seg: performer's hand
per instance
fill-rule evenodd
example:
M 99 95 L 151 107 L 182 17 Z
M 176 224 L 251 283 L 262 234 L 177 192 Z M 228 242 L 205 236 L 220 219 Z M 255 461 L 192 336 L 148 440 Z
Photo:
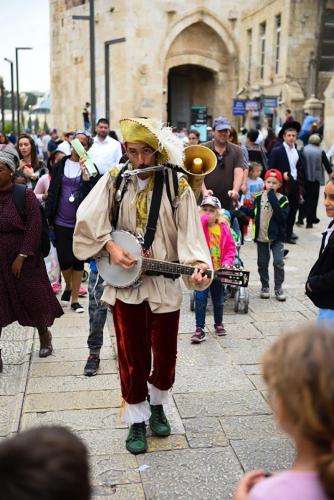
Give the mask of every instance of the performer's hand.
M 228 195 L 232 200 L 236 202 L 237 200 L 238 202 L 239 194 L 236 190 L 233 189 L 228 191 Z
M 233 500 L 248 500 L 250 491 L 255 484 L 265 478 L 264 471 L 262 470 L 256 470 L 258 471 L 247 472 L 244 476 L 239 482 L 236 490 L 233 497 Z
M 20 278 L 20 276 L 25 257 L 18 255 L 12 264 L 12 272 L 16 278 Z
M 133 267 L 137 261 L 132 255 L 120 246 L 111 240 L 107 242 L 105 247 L 109 254 L 110 261 L 114 264 L 118 265 L 125 269 L 129 269 Z
M 190 279 L 192 284 L 196 286 L 197 285 L 204 285 L 204 286 L 209 284 L 210 280 L 207 276 L 203 274 L 203 271 L 207 271 L 208 270 L 208 266 L 207 265 L 203 263 L 199 263 L 196 267 Z
M 204 189 L 202 192 L 203 198 L 210 196 L 214 195 L 213 194 L 213 191 L 209 189 Z
M 34 169 L 31 167 L 25 166 L 23 170 L 25 175 L 30 178 L 33 178 L 35 175 Z

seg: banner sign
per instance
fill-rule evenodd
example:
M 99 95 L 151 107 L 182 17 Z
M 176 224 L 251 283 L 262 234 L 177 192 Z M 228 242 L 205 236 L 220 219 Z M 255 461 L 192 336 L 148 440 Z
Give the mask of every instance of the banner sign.
M 245 107 L 246 101 L 244 100 L 233 99 L 233 116 L 244 116 L 246 113 L 246 109 Z
M 265 97 L 267 96 L 263 97 L 263 106 L 267 108 L 277 108 L 278 104 L 278 97 Z
M 208 107 L 206 106 L 196 106 L 191 108 L 191 123 L 194 124 L 203 124 L 207 125 L 207 115 Z
M 247 100 L 245 104 L 245 107 L 246 111 L 259 111 L 259 102 L 255 100 Z

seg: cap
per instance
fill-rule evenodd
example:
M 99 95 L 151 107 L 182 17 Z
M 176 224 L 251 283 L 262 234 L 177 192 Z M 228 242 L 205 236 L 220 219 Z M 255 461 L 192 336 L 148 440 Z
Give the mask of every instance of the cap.
M 283 182 L 283 178 L 282 175 L 280 171 L 276 169 L 269 169 L 265 174 L 264 178 L 265 180 L 269 178 L 270 177 L 274 177 L 279 181 L 282 186 Z
M 223 130 L 227 130 L 225 129 L 231 130 L 231 124 L 227 117 L 221 116 L 220 116 L 216 118 L 215 119 L 213 123 L 213 129 L 220 131 Z
M 209 205 L 215 207 L 213 208 L 221 209 L 221 204 L 218 198 L 213 196 L 208 196 L 202 199 L 201 206 Z

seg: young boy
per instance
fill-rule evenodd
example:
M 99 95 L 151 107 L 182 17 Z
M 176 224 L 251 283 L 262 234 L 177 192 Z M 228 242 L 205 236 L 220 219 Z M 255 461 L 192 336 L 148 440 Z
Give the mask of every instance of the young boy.
M 267 299 L 270 297 L 269 284 L 269 275 L 268 268 L 270 257 L 270 250 L 272 251 L 273 257 L 275 292 L 275 296 L 278 301 L 285 301 L 286 297 L 283 291 L 282 286 L 284 279 L 284 252 L 283 243 L 285 239 L 286 226 L 286 222 L 289 212 L 289 206 L 287 197 L 278 192 L 281 187 L 283 182 L 282 175 L 277 169 L 269 169 L 265 175 L 265 190 L 257 194 L 255 198 L 254 210 L 249 211 L 250 215 L 254 217 L 254 240 L 257 244 L 258 264 L 258 270 L 262 286 L 260 294 L 260 298 Z
M 311 300 L 319 309 L 318 320 L 324 320 L 329 321 L 334 324 L 334 175 L 331 174 L 324 190 L 324 203 L 327 216 L 332 219 L 326 231 L 324 232 L 318 259 L 311 270 L 306 283 L 306 293 Z

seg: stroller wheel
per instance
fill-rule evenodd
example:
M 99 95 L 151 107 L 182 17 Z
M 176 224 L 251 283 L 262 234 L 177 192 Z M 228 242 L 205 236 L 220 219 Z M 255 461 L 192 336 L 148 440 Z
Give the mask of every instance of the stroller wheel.
M 195 299 L 194 294 L 193 292 L 190 296 L 190 310 L 193 311 L 195 310 Z
M 85 269 L 83 272 L 82 282 L 86 282 L 87 281 L 89 276 L 87 271 Z

